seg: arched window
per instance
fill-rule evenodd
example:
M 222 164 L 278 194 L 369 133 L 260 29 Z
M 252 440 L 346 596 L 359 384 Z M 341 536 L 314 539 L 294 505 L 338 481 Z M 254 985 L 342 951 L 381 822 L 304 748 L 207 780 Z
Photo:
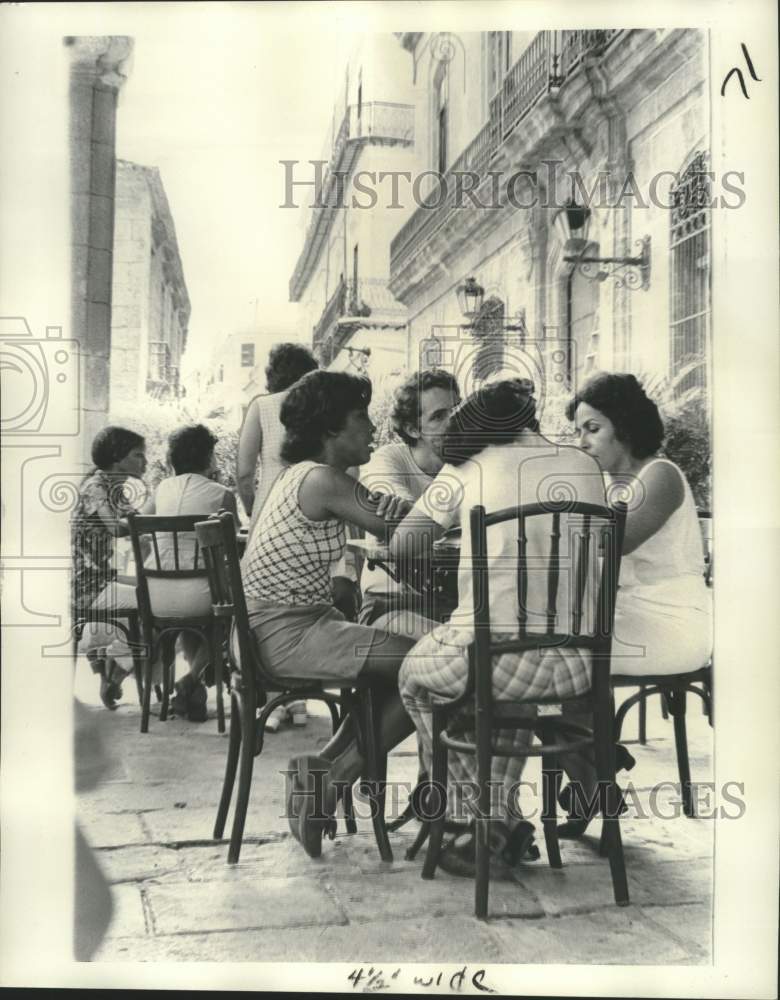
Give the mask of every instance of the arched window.
M 707 175 L 708 155 L 705 151 L 696 153 L 672 189 L 670 245 L 670 377 L 679 381 L 675 387 L 678 394 L 697 386 L 704 387 L 707 381 L 707 363 L 709 351 L 711 299 L 710 278 L 710 181 Z

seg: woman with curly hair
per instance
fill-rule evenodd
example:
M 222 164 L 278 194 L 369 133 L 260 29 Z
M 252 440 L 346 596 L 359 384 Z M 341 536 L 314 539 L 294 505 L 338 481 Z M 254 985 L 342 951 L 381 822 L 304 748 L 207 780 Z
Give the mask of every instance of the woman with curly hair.
M 198 515 L 207 516 L 222 509 L 228 510 L 237 517 L 236 495 L 217 481 L 215 450 L 218 439 L 206 426 L 199 424 L 179 428 L 170 435 L 168 443 L 168 463 L 174 474 L 160 482 L 144 513 L 163 516 Z M 188 673 L 176 683 L 172 706 L 175 714 L 197 722 L 205 721 L 207 717 L 207 691 L 202 679 L 208 656 L 208 646 L 197 633 L 182 631 L 176 639 L 176 648 L 181 651 L 188 666 Z M 155 613 L 166 616 L 184 618 L 211 614 L 211 600 L 208 582 L 204 579 L 168 580 L 151 579 L 149 583 L 150 599 Z M 191 532 L 178 535 L 178 560 L 181 567 L 193 566 L 196 537 Z M 173 569 L 176 565 L 173 537 L 169 535 L 160 535 L 157 540 L 161 569 Z M 165 659 L 171 656 L 170 643 L 166 643 Z M 149 561 L 151 567 L 157 563 Z
M 71 517 L 72 583 L 72 612 L 74 620 L 88 610 L 96 620 L 105 615 L 105 621 L 91 621 L 79 644 L 78 651 L 88 656 L 94 672 L 100 675 L 100 697 L 107 708 L 114 709 L 121 694 L 121 683 L 132 668 L 129 649 L 124 641 L 117 638 L 109 623 L 111 611 L 136 608 L 135 586 L 131 583 L 118 580 L 115 563 L 114 538 L 128 536 L 127 514 L 134 511 L 131 480 L 141 481 L 146 468 L 145 441 L 141 435 L 123 427 L 107 426 L 97 433 L 92 443 L 91 454 L 94 468 L 81 483 L 78 500 Z M 105 648 L 105 656 L 98 655 L 99 648 Z
M 686 673 L 706 665 L 712 650 L 712 620 L 711 597 L 704 578 L 704 553 L 695 502 L 688 482 L 677 465 L 658 454 L 665 432 L 657 405 L 649 398 L 634 375 L 622 373 L 601 373 L 590 379 L 568 404 L 567 417 L 574 422 L 583 451 L 598 461 L 608 483 L 608 497 L 626 500 L 628 508 L 614 627 L 612 670 L 627 675 Z M 588 796 L 595 785 L 595 771 L 582 757 L 564 761 L 569 776 L 583 785 Z M 587 819 L 572 814 L 560 831 L 560 836 L 580 836 L 587 826 Z M 563 788 L 561 802 L 572 806 L 572 793 Z
M 275 480 L 247 546 L 241 567 L 250 619 L 266 669 L 277 676 L 308 677 L 343 688 L 360 676 L 372 679 L 380 693 L 380 740 L 387 751 L 414 731 L 398 695 L 397 677 L 400 664 L 415 640 L 384 630 L 382 617 L 371 627 L 350 622 L 332 604 L 330 572 L 345 550 L 345 525 L 352 524 L 384 539 L 411 505 L 397 496 L 388 502 L 349 476 L 346 470 L 369 461 L 375 429 L 368 415 L 372 384 L 366 379 L 342 372 L 312 371 L 298 380 L 288 391 L 279 413 L 286 431 L 281 454 L 287 466 Z M 348 720 L 318 755 L 303 755 L 290 761 L 289 771 L 294 774 L 288 812 L 292 832 L 310 856 L 320 856 L 322 836 L 336 808 L 337 786 L 346 787 L 360 776 L 364 765 Z M 304 793 L 310 775 L 322 775 L 327 818 L 314 813 L 314 796 Z M 381 499 L 384 516 L 376 514 Z

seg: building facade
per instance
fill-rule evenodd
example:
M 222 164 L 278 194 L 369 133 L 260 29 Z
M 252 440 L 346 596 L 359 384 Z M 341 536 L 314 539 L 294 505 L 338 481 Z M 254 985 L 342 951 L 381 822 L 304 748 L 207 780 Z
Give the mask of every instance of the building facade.
M 555 388 L 569 393 L 594 369 L 624 370 L 673 378 L 688 372 L 686 385 L 707 386 L 710 350 L 710 199 L 722 196 L 706 173 L 709 143 L 706 33 L 678 29 L 400 34 L 396 40 L 409 57 L 407 71 L 414 84 L 416 132 L 413 171 L 429 183 L 404 202 L 405 216 L 391 243 L 389 289 L 408 309 L 408 362 L 412 368 L 432 361 L 457 366 L 462 385 L 505 367 L 544 380 L 548 397 Z M 480 313 L 465 320 L 456 291 L 470 277 L 485 291 Z
M 400 373 L 407 361 L 406 310 L 389 290 L 390 242 L 398 227 L 402 206 L 386 204 L 374 196 L 379 176 L 411 171 L 413 162 L 414 127 L 413 87 L 406 64 L 406 56 L 391 34 L 364 36 L 350 56 L 317 173 L 311 165 L 298 164 L 289 178 L 297 204 L 311 205 L 303 245 L 290 280 L 289 300 L 301 303 L 305 329 L 311 331 L 313 349 L 323 367 L 357 369 L 369 373 L 375 382 Z M 312 188 L 297 188 L 298 181 L 311 183 L 318 179 L 319 199 Z
M 181 357 L 186 347 L 190 305 L 173 221 L 158 168 L 117 160 L 113 268 L 113 297 L 111 313 L 111 405 L 141 401 L 148 396 L 163 400 L 177 399 L 181 394 Z
M 232 333 L 219 340 L 206 364 L 191 369 L 185 379 L 187 409 L 205 418 L 223 418 L 228 426 L 239 428 L 249 404 L 254 397 L 266 392 L 265 367 L 271 347 L 279 341 L 298 341 L 296 335 L 284 335 L 277 330 L 269 331 L 247 329 Z

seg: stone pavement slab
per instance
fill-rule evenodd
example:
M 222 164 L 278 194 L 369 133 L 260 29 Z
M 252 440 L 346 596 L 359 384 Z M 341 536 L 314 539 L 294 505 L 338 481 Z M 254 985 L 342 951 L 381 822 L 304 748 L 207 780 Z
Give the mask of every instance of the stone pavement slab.
M 246 929 L 273 928 L 288 928 L 302 926 L 347 924 L 347 916 L 326 885 L 306 877 L 288 878 L 265 877 L 254 879 L 152 885 L 145 892 L 156 935 L 195 933 L 208 929 L 212 932 L 232 930 L 239 926 Z
M 680 963 L 689 964 L 693 959 L 689 950 L 672 939 L 637 907 L 613 908 L 586 914 L 566 915 L 547 921 L 495 921 L 488 926 L 501 947 L 503 961 L 522 963 L 537 963 L 618 965 L 625 964 L 650 965 Z M 696 955 L 697 962 L 705 961 L 701 955 Z
M 347 837 L 340 821 L 337 839 L 325 842 L 321 859 L 308 858 L 291 836 L 284 815 L 284 769 L 293 754 L 319 749 L 328 738 L 330 723 L 323 706 L 310 705 L 313 716 L 304 730 L 285 727 L 268 739 L 256 762 L 240 863 L 227 865 L 228 843 L 210 840 L 223 777 L 227 738 L 218 734 L 213 716 L 203 725 L 152 719 L 149 734 L 139 734 L 139 708 L 128 701 L 115 713 L 107 713 L 94 702 L 92 719 L 108 749 L 101 782 L 78 795 L 78 818 L 113 891 L 116 914 L 96 960 L 101 961 L 242 961 L 449 962 L 699 964 L 709 961 L 711 942 L 710 896 L 713 823 L 705 819 L 667 818 L 639 819 L 630 814 L 621 822 L 631 897 L 629 908 L 614 906 L 608 862 L 598 856 L 598 820 L 581 842 L 562 842 L 563 870 L 549 869 L 540 830 L 541 861 L 524 867 L 513 882 L 491 881 L 489 922 L 473 919 L 474 883 L 439 872 L 430 882 L 420 879 L 424 850 L 410 863 L 403 854 L 417 831 L 414 823 L 392 835 L 394 863 L 380 861 L 368 817 L 359 818 L 359 834 Z M 638 764 L 628 776 L 645 811 L 653 784 L 677 781 L 672 727 L 651 705 L 647 746 L 630 745 Z M 694 780 L 710 781 L 712 732 L 693 704 L 688 720 Z M 416 744 L 412 737 L 390 755 L 389 778 L 412 785 L 417 773 Z M 532 788 L 523 794 L 523 808 L 538 815 L 539 801 Z M 679 793 L 669 788 L 661 799 L 671 815 Z M 539 787 L 538 761 L 531 761 L 524 777 Z

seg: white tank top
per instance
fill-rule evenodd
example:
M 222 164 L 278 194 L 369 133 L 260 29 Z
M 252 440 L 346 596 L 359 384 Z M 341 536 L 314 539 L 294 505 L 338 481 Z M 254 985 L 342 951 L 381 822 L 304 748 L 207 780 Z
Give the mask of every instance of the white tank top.
M 667 459 L 657 458 L 645 465 L 639 474 L 635 502 L 641 503 L 643 482 L 646 471 L 657 462 L 664 462 L 675 468 L 682 480 L 684 492 L 683 502 L 670 516 L 661 528 L 631 553 L 623 556 L 620 573 L 620 590 L 631 589 L 633 596 L 702 609 L 708 608 L 710 599 L 704 578 L 704 558 L 702 538 L 695 504 L 690 487 L 679 467 Z

